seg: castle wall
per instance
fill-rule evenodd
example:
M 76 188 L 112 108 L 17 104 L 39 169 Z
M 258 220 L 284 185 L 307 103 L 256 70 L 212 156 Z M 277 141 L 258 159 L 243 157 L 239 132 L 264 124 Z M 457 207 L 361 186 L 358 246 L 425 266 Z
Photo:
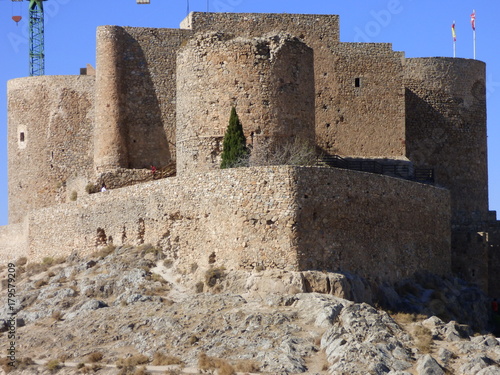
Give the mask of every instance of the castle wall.
M 485 63 L 475 60 L 444 58 L 412 58 L 406 60 L 405 67 L 407 142 L 408 157 L 418 167 L 434 167 L 436 183 L 451 189 L 453 224 L 465 225 L 488 219 L 488 194 L 486 116 Z
M 19 223 L 30 210 L 48 206 L 67 201 L 72 191 L 83 191 L 86 183 L 93 173 L 93 159 L 92 161 L 94 114 L 94 76 L 42 76 L 15 79 L 8 82 L 8 103 L 9 211 L 9 223 Z
M 406 160 L 404 110 L 404 89 L 402 81 L 402 67 L 403 53 L 392 51 L 391 44 L 373 44 L 341 43 L 339 37 L 339 17 L 335 15 L 218 13 L 201 13 L 193 12 L 181 23 L 181 27 L 188 28 L 198 33 L 213 31 L 225 32 L 244 37 L 257 37 L 271 33 L 288 33 L 302 40 L 314 50 L 315 90 L 315 115 L 317 144 L 327 153 L 355 157 L 401 159 Z M 358 81 L 361 87 L 355 86 Z
M 332 42 L 339 41 L 339 15 L 292 14 L 252 13 L 221 13 L 191 12 L 186 19 L 181 22 L 180 29 L 190 29 L 197 33 L 202 32 L 213 31 L 228 32 L 237 34 L 244 37 L 259 37 L 267 33 L 273 33 L 282 32 L 289 33 L 302 39 L 309 38 L 318 38 L 327 42 Z
M 213 266 L 223 266 L 229 269 L 249 269 L 260 267 L 294 270 L 320 269 L 352 272 L 374 281 L 396 281 L 422 269 L 442 274 L 449 274 L 449 198 L 446 190 L 374 174 L 330 168 L 304 167 L 258 167 L 221 170 L 161 180 L 83 197 L 74 202 L 31 212 L 29 216 L 29 258 L 38 262 L 46 256 L 66 256 L 74 250 L 87 254 L 110 243 L 117 245 L 151 243 L 166 250 L 170 258 L 177 260 L 179 266 L 188 269 L 192 263 L 207 267 L 214 258 Z M 4 259 L 10 254 L 2 253 Z
M 200 171 L 219 168 L 223 137 L 228 125 L 231 107 L 235 106 L 248 142 L 252 147 L 252 157 L 264 154 L 277 145 L 292 141 L 294 137 L 314 145 L 314 76 L 313 53 L 311 49 L 297 39 L 279 35 L 263 39 L 254 39 L 232 38 L 226 34 L 213 34 L 198 35 L 179 52 L 177 78 L 177 172 Z
M 316 48 L 316 80 L 317 112 L 316 133 L 318 145 L 328 153 L 347 157 L 380 158 L 406 160 L 405 135 L 405 103 L 402 65 L 403 53 L 392 51 L 391 44 L 357 43 L 337 43 L 321 49 Z
M 411 277 L 418 269 L 441 275 L 449 275 L 451 270 L 450 245 L 450 213 L 449 192 L 444 189 L 381 175 L 345 170 L 328 170 L 323 173 L 316 173 L 315 168 L 303 168 L 297 175 L 297 200 L 299 208 L 296 227 L 299 259 L 299 267 L 304 270 L 311 269 L 347 270 L 363 276 L 377 283 L 389 280 L 393 281 Z
M 500 253 L 500 221 L 491 221 L 488 230 L 488 258 L 489 262 L 488 267 L 488 272 L 489 280 L 488 289 L 490 297 L 500 299 Z
M 487 291 L 488 279 L 488 253 L 486 227 L 484 223 L 488 220 L 488 189 L 486 119 L 485 63 L 475 60 L 444 58 L 412 58 L 405 61 L 407 144 L 408 157 L 416 166 L 434 169 L 436 183 L 449 189 L 451 194 L 452 220 L 452 245 L 453 267 L 455 274 L 469 281 L 477 282 L 483 289 Z
M 175 159 L 175 146 L 176 56 L 179 48 L 193 33 L 188 30 L 103 26 L 97 29 L 97 52 L 96 121 L 97 125 L 95 134 L 96 138 L 95 160 L 96 170 L 103 171 L 118 168 L 148 168 L 152 165 L 163 167 Z
M 11 224 L 4 226 L 0 226 L 0 257 L 4 258 L 6 264 L 8 260 L 13 261 L 23 256 L 28 256 L 28 242 L 26 221 L 21 223 Z
M 216 266 L 224 266 L 228 269 L 262 266 L 283 269 L 297 269 L 296 254 L 292 251 L 293 235 L 290 230 L 295 220 L 294 195 L 291 186 L 291 171 L 286 168 L 268 168 L 264 169 L 234 169 L 194 175 L 190 178 L 175 177 L 90 195 L 61 206 L 32 212 L 29 216 L 30 259 L 40 260 L 45 256 L 67 256 L 73 249 L 88 255 L 100 247 L 112 243 L 116 245 L 150 243 L 167 250 L 169 258 L 176 259 L 187 268 L 193 263 L 208 267 L 210 254 L 215 253 Z

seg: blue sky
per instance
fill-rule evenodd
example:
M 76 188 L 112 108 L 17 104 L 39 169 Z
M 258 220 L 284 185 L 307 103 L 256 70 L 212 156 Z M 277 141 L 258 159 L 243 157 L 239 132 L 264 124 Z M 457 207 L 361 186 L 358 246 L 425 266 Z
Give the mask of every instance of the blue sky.
M 453 56 L 451 25 L 455 19 L 457 34 L 457 57 L 473 58 L 472 30 L 470 24 L 470 15 L 475 8 L 477 12 L 477 59 L 487 62 L 489 179 L 490 209 L 500 211 L 500 104 L 500 45 L 497 26 L 500 14 L 500 1 L 486 0 L 431 0 L 303 0 L 209 0 L 209 10 L 219 12 L 258 12 L 291 13 L 340 14 L 341 40 L 345 42 L 391 42 L 394 50 L 405 52 L 407 57 Z M 79 69 L 89 63 L 95 66 L 95 28 L 100 25 L 114 25 L 177 28 L 181 20 L 186 16 L 187 0 L 151 0 L 151 5 L 137 5 L 135 0 L 47 0 L 45 4 L 46 22 L 45 42 L 46 64 L 46 75 L 64 75 L 79 74 Z M 7 143 L 6 84 L 8 80 L 28 75 L 27 1 L 14 3 L 10 0 L 0 0 L 0 225 L 7 225 Z M 207 0 L 189 0 L 190 11 L 207 11 Z M 20 15 L 24 18 L 18 25 L 10 18 L 14 15 Z

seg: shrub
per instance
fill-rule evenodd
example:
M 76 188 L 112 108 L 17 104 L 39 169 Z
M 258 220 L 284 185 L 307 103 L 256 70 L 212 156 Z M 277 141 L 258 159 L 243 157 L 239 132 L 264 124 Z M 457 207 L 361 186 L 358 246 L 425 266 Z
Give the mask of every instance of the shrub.
M 60 362 L 56 359 L 52 359 L 54 360 L 51 360 L 46 363 L 46 367 L 49 371 L 54 372 L 58 371 L 61 367 L 61 366 Z
M 16 262 L 15 262 L 17 266 L 22 266 L 26 265 L 27 261 L 27 257 L 21 257 L 19 258 L 18 258 Z
M 200 281 L 201 282 L 197 282 L 195 286 L 195 292 L 198 293 L 202 293 L 204 289 L 204 283 Z
M 76 201 L 78 197 L 78 195 L 77 191 L 72 191 L 71 195 L 70 196 L 70 200 L 72 201 Z
M 315 145 L 308 141 L 297 137 L 294 137 L 285 142 L 273 145 L 271 144 L 261 144 L 254 150 L 251 158 L 249 158 L 249 165 L 253 166 L 276 165 L 314 165 L 317 161 L 317 155 Z
M 242 126 L 234 107 L 232 107 L 228 127 L 225 133 L 223 143 L 223 151 L 221 157 L 221 168 L 231 168 L 236 166 L 242 159 L 246 158 L 248 154 L 248 150 L 246 146 L 246 139 L 244 135 Z
M 57 310 L 53 312 L 51 316 L 54 321 L 58 321 L 62 320 L 63 314 L 59 311 Z
M 54 258 L 50 257 L 44 257 L 42 261 L 42 265 L 43 264 L 49 267 L 53 265 L 55 263 Z
M 99 190 L 97 186 L 91 183 L 88 183 L 85 188 L 85 191 L 89 194 L 93 194 L 98 192 Z
M 45 279 L 41 279 L 39 280 L 34 283 L 34 287 L 37 288 L 37 289 L 42 287 L 43 286 L 47 285 L 47 281 Z
M 153 358 L 152 365 L 155 366 L 179 365 L 184 365 L 184 363 L 180 358 L 173 356 L 168 356 L 162 353 L 158 352 L 155 352 Z
M 120 368 L 133 366 L 132 367 L 142 364 L 145 364 L 149 362 L 149 358 L 146 356 L 141 354 L 137 354 L 132 356 L 125 359 L 119 359 L 116 363 L 117 367 Z
M 93 352 L 87 356 L 87 361 L 92 363 L 99 362 L 103 359 L 103 354 L 100 352 Z
M 205 272 L 205 281 L 206 285 L 210 287 L 214 287 L 220 279 L 221 281 L 225 275 L 225 268 L 223 267 L 220 267 L 216 268 L 211 268 Z
M 198 361 L 198 366 L 200 370 L 205 371 L 213 371 L 217 370 L 218 375 L 231 375 L 235 374 L 234 368 L 226 361 L 222 359 L 207 356 L 203 351 L 199 356 Z

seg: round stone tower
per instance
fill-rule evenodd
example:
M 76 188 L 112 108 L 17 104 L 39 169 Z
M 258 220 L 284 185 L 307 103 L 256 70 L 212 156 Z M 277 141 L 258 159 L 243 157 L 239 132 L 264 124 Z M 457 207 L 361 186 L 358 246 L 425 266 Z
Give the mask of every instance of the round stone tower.
M 484 285 L 486 280 L 478 280 L 478 277 L 487 277 L 486 236 L 483 232 L 484 223 L 488 218 L 488 185 L 487 162 L 486 110 L 485 65 L 482 61 L 466 59 L 446 58 L 414 58 L 406 59 L 404 81 L 406 89 L 406 142 L 408 157 L 417 167 L 434 168 L 436 184 L 449 188 L 451 194 L 452 216 L 452 257 L 454 271 L 461 276 Z
M 127 168 L 129 163 L 126 136 L 127 129 L 124 124 L 121 98 L 123 94 L 123 86 L 120 79 L 122 74 L 121 64 L 119 62 L 124 58 L 121 41 L 124 33 L 123 28 L 115 26 L 105 26 L 97 28 L 97 39 L 96 54 L 97 58 L 96 75 L 97 84 L 96 89 L 96 115 L 94 161 L 96 171 L 101 172 L 121 168 Z
M 231 108 L 235 106 L 248 143 L 252 148 L 252 157 L 268 152 L 278 145 L 288 142 L 295 138 L 314 144 L 315 133 L 314 128 L 314 70 L 312 49 L 297 39 L 284 35 L 275 35 L 267 38 L 251 39 L 233 38 L 220 32 L 198 36 L 189 42 L 179 53 L 177 64 L 177 172 L 200 171 L 219 168 L 222 149 L 222 142 L 229 120 Z
M 67 200 L 72 192 L 80 193 L 84 191 L 86 184 L 93 175 L 93 154 L 94 85 L 95 76 L 42 76 L 15 79 L 8 82 L 8 135 L 9 223 L 20 222 L 30 210 L 53 205 Z
M 450 189 L 452 196 L 453 222 L 463 224 L 486 220 L 488 211 L 486 112 L 485 67 L 483 62 L 475 60 L 448 58 L 412 58 L 406 60 L 405 69 L 407 149 L 408 157 L 417 167 L 434 167 L 436 183 Z

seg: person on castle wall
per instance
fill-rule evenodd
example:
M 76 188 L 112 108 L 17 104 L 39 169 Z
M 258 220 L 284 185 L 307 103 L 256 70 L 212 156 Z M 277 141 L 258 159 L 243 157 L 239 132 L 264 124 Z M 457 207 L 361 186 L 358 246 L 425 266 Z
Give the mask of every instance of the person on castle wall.
M 152 165 L 151 166 L 151 173 L 153 178 L 155 178 L 157 170 L 156 166 Z
M 101 192 L 103 192 L 107 191 L 107 189 L 105 183 L 102 183 Z
M 498 308 L 499 308 L 497 299 L 495 298 L 494 298 L 491 304 L 491 307 L 494 314 L 498 314 Z

